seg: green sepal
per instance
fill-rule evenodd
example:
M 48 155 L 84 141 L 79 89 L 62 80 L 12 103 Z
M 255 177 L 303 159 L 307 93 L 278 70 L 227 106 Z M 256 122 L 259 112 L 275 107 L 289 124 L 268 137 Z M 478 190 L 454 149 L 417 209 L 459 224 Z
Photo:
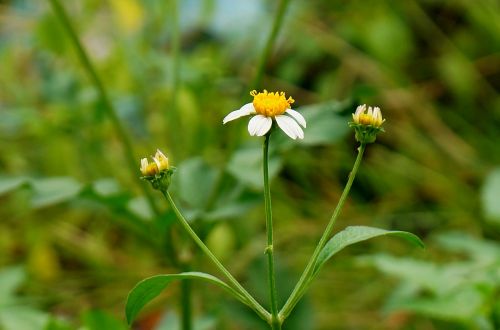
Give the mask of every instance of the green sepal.
M 368 125 L 358 124 L 353 122 L 349 122 L 349 126 L 355 129 L 355 137 L 358 142 L 365 144 L 371 143 L 375 142 L 377 134 L 381 132 L 385 132 L 385 131 L 381 126 L 377 127 L 372 125 Z
M 167 192 L 169 187 L 171 183 L 171 178 L 174 173 L 177 169 L 174 167 L 170 167 L 169 169 L 161 171 L 158 173 L 154 175 L 150 176 L 143 176 L 139 178 L 146 181 L 149 181 L 154 189 L 164 192 Z

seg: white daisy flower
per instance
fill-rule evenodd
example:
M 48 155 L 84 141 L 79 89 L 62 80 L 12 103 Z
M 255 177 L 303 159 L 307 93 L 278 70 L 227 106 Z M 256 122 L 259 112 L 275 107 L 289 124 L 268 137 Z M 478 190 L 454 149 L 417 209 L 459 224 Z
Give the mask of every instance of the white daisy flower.
M 244 105 L 239 109 L 231 112 L 223 119 L 223 124 L 241 117 L 256 114 L 250 120 L 248 126 L 248 130 L 251 136 L 262 136 L 269 132 L 272 126 L 274 119 L 278 125 L 290 138 L 294 139 L 298 138 L 303 140 L 304 136 L 303 129 L 299 126 L 306 127 L 306 122 L 303 116 L 298 112 L 290 108 L 292 103 L 294 103 L 294 99 L 290 97 L 287 99 L 284 92 L 269 92 L 265 90 L 259 93 L 254 90 L 249 94 L 254 97 L 253 103 L 248 103 Z

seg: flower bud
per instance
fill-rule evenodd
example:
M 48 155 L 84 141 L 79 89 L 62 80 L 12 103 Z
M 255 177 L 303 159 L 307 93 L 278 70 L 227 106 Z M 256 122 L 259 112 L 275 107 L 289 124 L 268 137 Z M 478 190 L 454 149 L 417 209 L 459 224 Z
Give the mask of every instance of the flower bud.
M 167 191 L 171 181 L 171 177 L 175 169 L 175 168 L 169 166 L 168 159 L 158 148 L 154 157 L 152 157 L 153 162 L 148 162 L 147 158 L 142 158 L 140 170 L 143 176 L 142 175 L 141 179 L 151 182 L 153 188 L 161 191 L 166 192 Z
M 159 171 L 168 170 L 169 168 L 169 164 L 168 159 L 158 148 L 155 155 L 153 158 L 157 166 Z
M 379 107 L 368 107 L 364 104 L 357 107 L 356 111 L 352 115 L 353 121 L 348 124 L 355 129 L 355 136 L 357 141 L 361 143 L 372 143 L 376 140 L 376 136 L 379 132 L 383 132 L 385 130 L 380 126 L 386 121 L 382 117 L 382 115 Z

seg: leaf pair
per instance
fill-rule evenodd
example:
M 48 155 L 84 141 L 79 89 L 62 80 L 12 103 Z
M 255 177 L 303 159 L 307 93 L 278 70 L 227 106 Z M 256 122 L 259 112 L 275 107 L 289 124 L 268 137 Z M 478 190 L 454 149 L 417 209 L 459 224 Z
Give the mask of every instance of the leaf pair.
M 234 289 L 218 278 L 206 273 L 198 272 L 185 272 L 185 273 L 165 275 L 159 275 L 150 277 L 138 283 L 130 292 L 127 300 L 126 311 L 127 322 L 131 324 L 141 309 L 149 302 L 160 294 L 172 281 L 181 280 L 198 279 L 218 285 L 230 293 L 246 305 L 246 299 Z M 320 253 L 313 272 L 311 279 L 315 277 L 324 264 L 334 255 L 346 247 L 353 244 L 373 238 L 381 236 L 394 236 L 403 238 L 420 247 L 424 247 L 423 243 L 416 235 L 402 231 L 390 231 L 371 227 L 361 226 L 351 226 L 333 236 L 327 243 Z

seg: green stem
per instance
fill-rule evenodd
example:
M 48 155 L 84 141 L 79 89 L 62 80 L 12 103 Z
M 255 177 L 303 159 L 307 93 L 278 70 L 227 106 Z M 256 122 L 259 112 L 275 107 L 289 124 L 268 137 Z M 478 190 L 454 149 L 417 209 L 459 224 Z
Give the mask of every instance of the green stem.
M 80 61 L 99 94 L 103 104 L 103 108 L 110 120 L 116 133 L 124 148 L 126 159 L 131 171 L 136 174 L 138 170 L 138 165 L 137 160 L 134 154 L 131 142 L 125 130 L 120 121 L 104 87 L 95 69 L 81 43 L 64 8 L 60 3 L 59 0 L 49 0 L 56 15 L 69 35 L 70 38 Z M 159 210 L 157 207 L 152 194 L 146 182 L 142 182 L 141 186 L 150 206 L 156 214 L 159 214 Z
M 225 276 L 234 287 L 237 292 L 245 299 L 244 302 L 258 314 L 263 319 L 269 322 L 271 316 L 241 285 L 223 265 L 211 251 L 203 242 L 193 230 L 176 205 L 171 196 L 168 192 L 162 192 L 170 204 L 180 223 L 189 235 L 198 246 Z
M 281 329 L 281 323 L 278 316 L 278 303 L 275 274 L 273 238 L 272 208 L 268 169 L 269 147 L 269 142 L 271 133 L 266 134 L 263 146 L 263 166 L 264 188 L 265 210 L 267 237 L 267 246 L 265 250 L 267 255 L 270 299 L 271 303 L 271 317 L 272 315 L 271 323 L 272 329 Z
M 256 75 L 252 84 L 252 88 L 259 89 L 261 84 L 266 64 L 269 57 L 270 56 L 279 31 L 282 25 L 284 15 L 290 0 L 281 0 L 278 6 L 273 22 L 272 28 L 258 62 Z
M 358 154 L 352 170 L 349 175 L 348 181 L 343 191 L 339 201 L 322 236 L 317 245 L 315 250 L 294 289 L 279 314 L 281 319 L 285 320 L 289 315 L 295 306 L 304 294 L 311 280 L 312 273 L 320 253 L 330 237 L 334 225 L 342 209 L 351 188 L 362 159 L 366 145 L 362 143 L 358 149 Z
M 191 281 L 181 281 L 181 300 L 182 330 L 192 330 L 192 323 L 191 302 L 191 297 L 192 293 L 191 286 Z
M 180 119 L 178 115 L 178 100 L 180 81 L 180 39 L 179 16 L 179 11 L 178 0 L 170 0 L 170 17 L 171 39 L 171 55 L 172 59 L 171 63 L 172 81 L 171 79 L 172 86 L 171 103 L 167 113 L 167 121 L 170 133 L 182 131 Z M 173 143 L 170 147 L 175 148 L 177 144 Z M 174 153 L 178 154 L 179 150 Z M 171 136 L 170 140 L 172 140 Z

